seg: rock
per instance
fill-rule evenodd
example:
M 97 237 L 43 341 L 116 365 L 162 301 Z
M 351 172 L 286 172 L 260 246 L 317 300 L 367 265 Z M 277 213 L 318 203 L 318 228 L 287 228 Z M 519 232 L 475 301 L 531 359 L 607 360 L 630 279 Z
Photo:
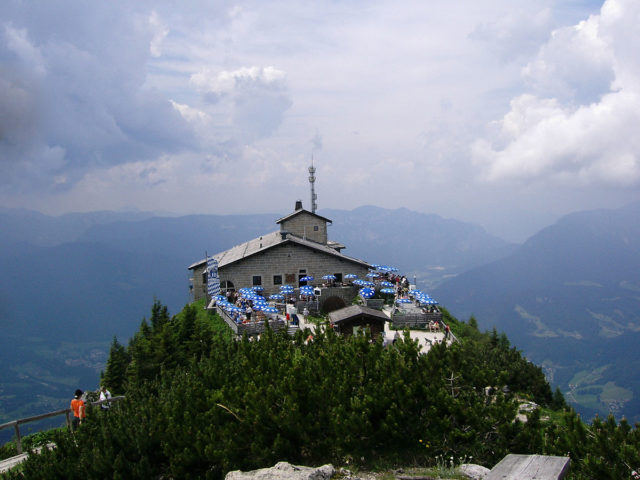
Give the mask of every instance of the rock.
M 485 478 L 489 473 L 491 469 L 475 464 L 463 464 L 459 466 L 459 471 L 470 479 L 473 480 L 481 480 Z
M 334 466 L 328 464 L 317 468 L 293 465 L 287 462 L 279 462 L 273 467 L 260 469 L 248 472 L 236 471 L 231 471 L 225 476 L 225 480 L 319 480 L 329 480 L 335 472 Z

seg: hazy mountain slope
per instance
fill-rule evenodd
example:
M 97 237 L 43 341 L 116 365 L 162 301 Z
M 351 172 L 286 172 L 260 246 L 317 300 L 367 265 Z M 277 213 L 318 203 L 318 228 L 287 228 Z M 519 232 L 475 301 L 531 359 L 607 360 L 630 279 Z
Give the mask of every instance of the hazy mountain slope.
M 502 329 L 536 363 L 545 364 L 552 379 L 568 392 L 573 384 L 573 395 L 585 408 L 584 412 L 605 411 L 611 407 L 634 418 L 640 418 L 640 391 L 636 375 L 629 375 L 629 370 L 640 365 L 640 352 L 634 346 L 640 338 L 640 203 L 616 210 L 600 210 L 569 215 L 535 235 L 508 257 L 464 273 L 440 286 L 433 292 L 455 315 L 465 318 L 472 314 L 476 316 L 481 327 Z
M 74 213 L 57 216 L 50 216 L 30 210 L 0 208 L 0 223 L 3 227 L 3 234 L 0 238 L 0 249 L 8 248 L 17 244 L 26 243 L 39 246 L 52 246 L 74 241 L 89 228 L 94 225 L 119 221 L 137 221 L 153 216 L 152 214 L 143 212 L 113 212 L 107 211 L 84 213 Z
M 109 244 L 130 252 L 153 252 L 180 257 L 184 260 L 185 269 L 189 264 L 204 257 L 206 252 L 213 254 L 266 233 L 278 230 L 279 226 L 275 222 L 278 218 L 276 214 L 262 214 L 258 215 L 232 215 L 228 216 L 210 215 L 194 215 L 179 217 L 156 217 L 134 222 L 117 222 L 93 226 L 78 238 L 83 241 Z
M 414 212 L 404 208 L 392 210 L 369 206 L 364 206 L 351 211 L 325 210 L 318 212 L 334 221 L 329 230 L 330 238 L 344 243 L 347 247 L 345 253 L 374 263 L 389 264 L 397 267 L 412 278 L 415 274 L 418 284 L 422 287 L 430 288 L 450 276 L 505 256 L 512 252 L 516 246 L 486 233 L 482 227 L 468 223 L 450 219 L 445 219 L 437 215 Z

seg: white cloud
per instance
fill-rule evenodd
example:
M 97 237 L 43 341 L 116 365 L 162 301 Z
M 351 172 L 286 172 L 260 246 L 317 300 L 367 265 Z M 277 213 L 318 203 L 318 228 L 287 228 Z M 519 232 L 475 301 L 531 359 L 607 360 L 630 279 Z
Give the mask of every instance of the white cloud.
M 594 190 L 595 185 L 627 185 L 634 180 L 635 148 L 629 126 L 637 122 L 638 46 L 637 12 L 632 2 L 607 2 L 598 16 L 592 0 L 561 2 L 554 0 L 372 1 L 334 2 L 194 0 L 187 6 L 165 0 L 113 1 L 108 4 L 75 0 L 52 0 L 30 9 L 28 3 L 8 0 L 0 12 L 0 201 L 7 205 L 28 206 L 57 212 L 77 208 L 119 208 L 120 204 L 184 212 L 276 210 L 308 195 L 307 169 L 312 152 L 317 169 L 319 206 L 336 208 L 371 203 L 392 207 L 407 206 L 471 220 L 481 217 L 483 207 L 492 211 L 483 218 L 499 219 L 504 194 L 521 210 L 541 208 L 539 198 L 558 198 L 558 184 L 587 185 L 575 191 L 574 207 L 596 198 L 613 198 L 624 189 Z M 468 151 L 487 123 L 495 118 L 485 136 L 474 145 L 473 165 Z M 211 194 L 210 203 L 192 194 L 194 187 Z
M 640 140 L 636 132 L 640 121 L 640 57 L 630 55 L 625 36 L 617 33 L 634 31 L 640 18 L 640 4 L 630 0 L 607 0 L 599 15 L 594 15 L 575 26 L 554 31 L 548 43 L 541 48 L 535 60 L 524 69 L 524 74 L 533 86 L 534 93 L 517 95 L 511 102 L 511 109 L 496 125 L 495 134 L 489 138 L 476 140 L 472 148 L 474 163 L 481 168 L 484 178 L 494 181 L 511 179 L 527 182 L 549 182 L 564 185 L 637 187 L 640 183 Z
M 244 67 L 231 71 L 216 71 L 209 68 L 205 68 L 191 76 L 191 84 L 213 104 L 218 115 L 224 115 L 235 130 L 234 137 L 244 143 L 250 143 L 258 139 L 268 136 L 277 130 L 282 122 L 284 114 L 290 107 L 292 103 L 286 83 L 286 76 L 284 72 L 272 66 L 260 67 Z
M 149 45 L 150 54 L 154 57 L 158 57 L 162 55 L 162 42 L 169 33 L 169 29 L 165 23 L 160 18 L 157 12 L 153 11 L 148 19 L 148 24 L 154 34 Z

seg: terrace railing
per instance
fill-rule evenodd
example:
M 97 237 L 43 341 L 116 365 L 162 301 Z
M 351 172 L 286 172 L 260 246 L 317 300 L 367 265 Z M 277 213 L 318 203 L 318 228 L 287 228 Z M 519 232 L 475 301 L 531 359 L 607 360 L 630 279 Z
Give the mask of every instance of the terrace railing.
M 426 328 L 430 322 L 442 322 L 442 312 L 422 313 L 403 313 L 399 311 L 393 313 L 391 318 L 392 324 L 395 328 L 414 327 L 422 327 Z
M 0 430 L 7 428 L 14 427 L 16 438 L 16 449 L 18 454 L 22 454 L 22 443 L 19 425 L 48 418 L 65 414 L 67 427 L 71 428 L 71 409 L 67 408 L 34 416 L 11 421 L 0 425 Z M 107 400 L 93 402 L 89 403 L 94 406 L 109 402 L 116 402 L 126 398 L 123 396 L 117 396 Z
M 246 333 L 248 336 L 252 336 L 264 333 L 268 325 L 272 330 L 277 331 L 287 327 L 286 322 L 280 318 L 276 319 L 271 319 L 266 317 L 262 320 L 256 321 L 252 320 L 246 323 L 237 323 L 221 308 L 217 308 L 217 312 L 224 321 L 225 321 L 235 334 L 241 336 Z M 255 312 L 254 315 L 258 315 Z

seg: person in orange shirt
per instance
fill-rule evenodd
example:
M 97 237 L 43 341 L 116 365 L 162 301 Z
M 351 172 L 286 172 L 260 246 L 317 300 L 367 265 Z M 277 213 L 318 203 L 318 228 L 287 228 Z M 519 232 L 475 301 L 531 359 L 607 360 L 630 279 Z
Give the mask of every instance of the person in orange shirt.
M 74 398 L 71 401 L 71 409 L 74 416 L 72 420 L 72 431 L 76 430 L 78 426 L 86 416 L 85 406 L 84 402 L 81 398 L 83 391 L 79 389 L 76 389 Z

